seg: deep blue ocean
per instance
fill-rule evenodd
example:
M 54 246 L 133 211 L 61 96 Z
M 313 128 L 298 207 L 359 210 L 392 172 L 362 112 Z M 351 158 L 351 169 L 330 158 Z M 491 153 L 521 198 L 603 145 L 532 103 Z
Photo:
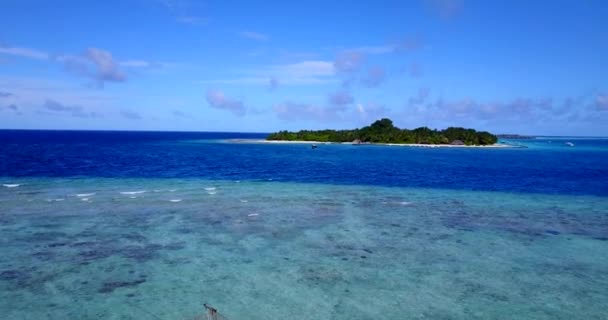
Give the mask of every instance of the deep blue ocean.
M 308 144 L 269 144 L 258 141 L 267 135 L 254 133 L 50 131 L 0 130 L 0 319 L 204 319 L 204 302 L 216 307 L 221 315 L 230 320 L 318 319 L 607 319 L 608 298 L 608 138 L 547 137 L 499 141 L 516 147 L 492 148 L 428 148 L 370 145 L 320 144 L 315 150 Z
M 238 133 L 122 132 L 84 131 L 12 131 L 0 131 L 2 146 L 0 153 L 0 176 L 17 177 L 96 177 L 119 178 L 133 177 L 142 178 L 194 178 L 240 180 L 265 180 L 335 184 L 366 185 L 519 192 L 527 193 L 608 195 L 608 139 L 553 138 L 507 141 L 525 147 L 498 149 L 435 148 L 431 149 L 376 146 L 326 145 L 314 150 L 308 145 L 273 145 L 224 143 L 226 139 L 263 139 L 267 134 Z M 575 147 L 568 147 L 565 142 L 575 142 Z

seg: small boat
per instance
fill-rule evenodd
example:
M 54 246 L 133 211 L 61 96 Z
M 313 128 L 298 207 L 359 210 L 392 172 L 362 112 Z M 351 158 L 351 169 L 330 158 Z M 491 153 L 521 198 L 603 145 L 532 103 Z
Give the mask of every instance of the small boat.
M 565 143 L 567 146 L 574 147 L 574 144 L 571 142 L 567 142 Z
M 312 144 L 311 147 L 313 149 L 315 149 L 319 147 L 315 144 Z

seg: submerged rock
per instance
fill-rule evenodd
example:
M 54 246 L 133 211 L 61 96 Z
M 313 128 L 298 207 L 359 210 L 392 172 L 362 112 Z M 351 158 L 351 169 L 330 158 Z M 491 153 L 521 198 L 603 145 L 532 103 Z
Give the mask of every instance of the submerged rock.
M 136 242 L 143 242 L 147 241 L 147 238 L 144 236 L 138 233 L 131 233 L 127 234 L 124 234 L 122 237 L 129 240 Z
M 24 239 L 25 241 L 30 242 L 40 242 L 55 241 L 61 238 L 64 238 L 68 236 L 66 233 L 53 231 L 48 231 L 50 232 L 36 232 L 30 235 Z
M 329 284 L 335 284 L 335 283 L 343 280 L 343 276 L 338 270 L 322 267 L 317 267 L 315 268 L 302 268 L 301 271 L 302 276 L 300 280 L 313 284 L 322 284 L 320 283 Z
M 7 270 L 0 272 L 0 280 L 8 281 L 17 280 L 21 280 L 29 278 L 29 274 L 25 272 L 17 270 Z
M 60 247 L 65 246 L 68 244 L 64 242 L 58 242 L 56 243 L 52 243 L 48 245 L 46 245 L 50 248 Z
M 42 261 L 48 261 L 52 260 L 55 256 L 56 255 L 52 252 L 46 251 L 42 251 L 33 253 L 32 254 L 31 256 Z
M 102 247 L 98 248 L 96 248 L 91 250 L 83 251 L 78 254 L 79 259 L 80 258 L 81 262 L 89 262 L 91 261 L 103 259 L 112 256 L 113 254 L 112 250 L 108 248 Z
M 185 248 L 186 246 L 186 242 L 182 241 L 178 242 L 176 242 L 168 244 L 163 246 L 164 249 L 169 250 L 180 250 Z
M 154 244 L 142 246 L 127 246 L 119 249 L 119 254 L 125 258 L 129 258 L 134 260 L 138 262 L 145 262 L 155 258 L 158 250 L 162 249 L 162 245 Z
M 142 278 L 132 281 L 125 281 L 105 282 L 103 285 L 98 291 L 100 293 L 110 293 L 119 288 L 129 287 L 133 287 L 146 282 L 146 279 L 142 277 Z
M 11 283 L 19 288 L 23 288 L 27 287 L 32 284 L 33 269 L 29 270 L 30 272 L 23 270 L 17 270 L 11 269 L 9 270 L 5 270 L 0 272 L 0 281 L 6 281 Z

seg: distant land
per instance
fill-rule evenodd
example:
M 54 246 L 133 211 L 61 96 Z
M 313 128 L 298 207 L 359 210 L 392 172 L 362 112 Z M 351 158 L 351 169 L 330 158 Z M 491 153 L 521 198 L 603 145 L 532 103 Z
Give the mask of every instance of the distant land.
M 392 120 L 384 118 L 374 122 L 368 126 L 357 129 L 349 130 L 320 130 L 316 131 L 306 130 L 302 130 L 297 132 L 281 131 L 268 135 L 266 141 L 299 141 L 326 142 L 364 144 L 370 143 L 381 144 L 397 144 L 444 145 L 482 146 L 493 145 L 497 143 L 498 137 L 488 132 L 456 127 L 452 127 L 442 130 L 436 130 L 425 127 L 422 127 L 411 130 L 398 128 L 394 126 Z

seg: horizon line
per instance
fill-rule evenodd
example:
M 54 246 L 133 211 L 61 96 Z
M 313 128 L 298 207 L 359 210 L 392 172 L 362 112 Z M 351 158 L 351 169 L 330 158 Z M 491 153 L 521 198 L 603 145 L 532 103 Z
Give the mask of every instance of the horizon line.
M 242 131 L 202 131 L 158 130 L 141 130 L 133 129 L 135 130 L 123 129 L 14 129 L 0 128 L 0 131 L 52 131 L 57 132 L 61 131 L 76 132 L 124 132 L 169 133 L 231 133 L 254 134 L 269 134 L 274 132 L 264 132 Z M 533 134 L 498 133 L 495 136 L 508 135 L 517 135 L 525 137 L 532 137 L 536 138 L 541 137 L 562 137 L 585 138 L 608 138 L 608 136 L 595 136 L 573 135 L 555 135 Z M 343 130 L 341 129 L 321 129 L 324 130 Z M 300 129 L 304 131 L 308 129 Z M 284 131 L 283 129 L 278 131 Z

